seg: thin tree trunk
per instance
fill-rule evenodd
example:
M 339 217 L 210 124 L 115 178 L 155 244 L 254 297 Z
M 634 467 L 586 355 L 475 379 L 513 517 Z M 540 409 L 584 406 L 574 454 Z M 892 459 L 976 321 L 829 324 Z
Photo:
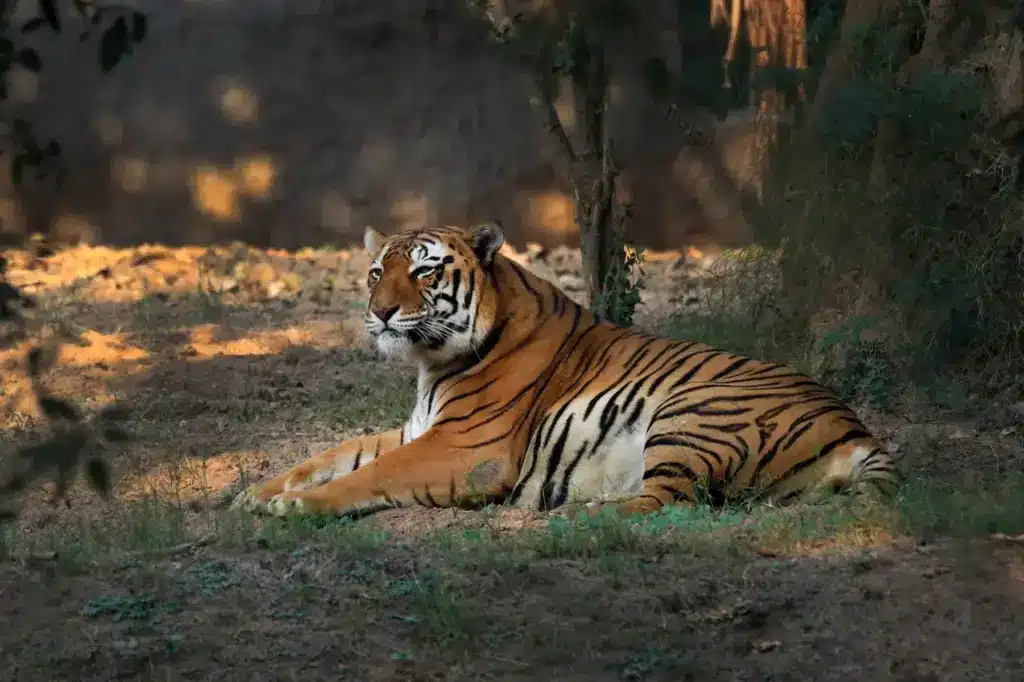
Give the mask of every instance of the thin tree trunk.
M 755 132 L 747 160 L 758 169 L 756 188 L 759 198 L 769 214 L 779 206 L 786 173 L 784 167 L 777 162 L 776 146 L 779 141 L 780 126 L 803 96 L 803 87 L 794 88 L 794 80 L 778 83 L 773 81 L 782 70 L 799 71 L 806 69 L 806 0 L 747 0 L 746 30 L 752 53 L 752 105 L 756 107 Z M 807 327 L 808 307 L 785 298 L 780 307 L 779 332 L 795 340 L 801 339 Z M 801 271 L 791 268 L 781 268 L 782 287 L 789 291 L 807 290 L 800 278 Z
M 615 163 L 608 120 L 609 96 L 609 76 L 605 53 L 600 49 L 591 54 L 586 67 L 571 79 L 577 119 L 581 125 L 579 149 L 574 147 L 560 120 L 550 95 L 538 84 L 537 93 L 531 101 L 543 120 L 555 148 L 555 164 L 573 189 L 575 220 L 580 235 L 584 274 L 591 307 L 598 301 L 616 258 L 623 254 L 622 224 L 626 217 L 619 195 L 618 169 Z
M 536 88 L 530 103 L 541 118 L 554 148 L 551 159 L 558 172 L 571 186 L 574 193 L 575 220 L 581 238 L 584 271 L 591 308 L 598 302 L 616 258 L 624 258 L 621 226 L 627 213 L 619 195 L 618 170 L 614 159 L 608 122 L 609 72 L 605 45 L 599 40 L 589 40 L 589 51 L 574 68 L 570 80 L 576 112 L 576 120 L 581 127 L 578 143 L 574 144 L 558 116 L 551 89 L 544 86 L 550 66 L 542 60 L 534 61 L 535 55 L 529 55 L 525 61 L 533 68 Z M 511 16 L 506 6 L 486 15 L 496 33 L 500 33 L 504 17 Z
M 573 78 L 574 94 L 577 112 L 577 120 L 581 122 L 583 144 L 572 178 L 575 196 L 575 219 L 580 232 L 584 271 L 591 308 L 595 306 L 604 287 L 615 257 L 622 254 L 622 237 L 618 219 L 616 187 L 618 171 L 615 165 L 608 122 L 609 94 L 609 82 L 606 56 L 602 48 L 598 48 L 590 56 L 586 69 Z
M 792 70 L 806 69 L 806 0 L 747 0 L 747 33 L 753 55 L 752 69 L 756 80 L 759 72 L 787 69 Z M 769 149 L 777 140 L 779 122 L 787 115 L 795 101 L 803 97 L 802 87 L 793 90 L 775 85 L 767 86 L 762 82 L 752 95 L 758 111 L 756 143 L 754 160 L 760 161 L 764 159 Z

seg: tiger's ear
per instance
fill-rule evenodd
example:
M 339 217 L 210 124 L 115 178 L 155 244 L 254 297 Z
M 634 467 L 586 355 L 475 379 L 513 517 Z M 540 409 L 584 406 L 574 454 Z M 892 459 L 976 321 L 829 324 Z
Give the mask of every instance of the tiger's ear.
M 470 227 L 466 235 L 467 241 L 483 266 L 489 266 L 504 242 L 504 236 L 502 227 L 496 220 Z
M 385 235 L 371 226 L 367 225 L 364 232 L 364 246 L 371 255 L 377 255 L 383 247 L 386 237 Z

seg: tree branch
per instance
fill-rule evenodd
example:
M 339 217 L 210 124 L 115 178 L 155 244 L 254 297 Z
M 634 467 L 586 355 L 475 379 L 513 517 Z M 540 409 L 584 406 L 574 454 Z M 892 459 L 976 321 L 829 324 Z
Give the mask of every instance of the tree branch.
M 542 124 L 554 143 L 556 153 L 559 157 L 555 162 L 566 167 L 567 178 L 573 181 L 572 170 L 579 158 L 565 129 L 558 115 L 557 110 L 538 71 L 540 67 L 536 62 L 536 56 L 527 55 L 526 60 L 530 62 L 529 67 L 533 73 L 534 95 L 528 98 L 529 104 L 540 117 Z M 518 33 L 515 19 L 501 16 L 487 8 L 483 14 L 495 39 L 503 43 L 515 42 L 523 37 Z
M 535 79 L 536 94 L 529 98 L 529 102 L 536 112 L 541 116 L 544 127 L 549 133 L 554 141 L 558 151 L 570 165 L 576 164 L 578 157 L 564 127 L 561 122 L 553 101 L 546 93 L 542 84 L 539 79 Z
M 732 85 L 729 71 L 734 60 L 738 43 L 738 39 L 742 16 L 742 0 L 730 0 L 730 6 L 727 12 L 726 4 L 727 0 L 712 0 L 711 7 L 710 26 L 714 27 L 721 23 L 727 23 L 729 30 L 728 44 L 722 60 L 723 72 L 723 86 L 730 89 Z

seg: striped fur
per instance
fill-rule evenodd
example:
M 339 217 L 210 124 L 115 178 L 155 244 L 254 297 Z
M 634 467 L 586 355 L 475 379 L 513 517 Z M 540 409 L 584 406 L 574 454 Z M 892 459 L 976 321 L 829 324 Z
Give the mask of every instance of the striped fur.
M 497 253 L 504 239 L 499 225 L 491 223 L 464 231 L 449 227 L 387 237 L 368 229 L 365 245 L 376 257 L 370 269 L 366 329 L 384 356 L 413 362 L 419 369 L 417 404 L 403 428 L 349 440 L 240 495 L 236 505 L 277 514 L 350 514 L 403 505 L 451 506 L 496 501 L 543 510 L 581 503 L 594 510 L 611 503 L 622 513 L 649 512 L 665 506 L 753 493 L 780 502 L 825 490 L 890 491 L 898 479 L 892 460 L 857 417 L 828 390 L 790 367 L 724 352 L 693 341 L 670 340 L 603 323 L 550 284 Z

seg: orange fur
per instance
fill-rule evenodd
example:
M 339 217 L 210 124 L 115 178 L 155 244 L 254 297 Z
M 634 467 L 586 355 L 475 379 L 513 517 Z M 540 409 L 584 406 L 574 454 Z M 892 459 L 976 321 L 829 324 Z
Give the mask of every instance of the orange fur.
M 544 509 L 579 503 L 593 510 L 607 503 L 628 514 L 699 502 L 702 486 L 712 498 L 753 491 L 780 502 L 825 489 L 889 490 L 898 480 L 892 460 L 852 411 L 820 384 L 788 367 L 720 351 L 696 342 L 665 339 L 601 322 L 553 286 L 497 253 L 503 239 L 500 227 L 492 222 L 466 231 L 446 227 L 385 237 L 369 229 L 365 243 L 376 256 L 370 272 L 366 326 L 382 354 L 411 361 L 419 367 L 418 404 L 402 429 L 350 440 L 240 494 L 237 506 L 279 514 L 347 514 L 405 505 L 451 506 L 495 501 Z

